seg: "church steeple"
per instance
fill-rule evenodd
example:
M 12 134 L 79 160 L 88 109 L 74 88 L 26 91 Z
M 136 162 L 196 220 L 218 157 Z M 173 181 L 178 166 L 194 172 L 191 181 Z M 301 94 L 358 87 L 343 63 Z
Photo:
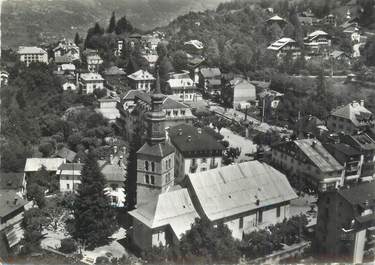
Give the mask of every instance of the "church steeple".
M 156 75 L 155 88 L 153 93 L 151 96 L 151 111 L 147 115 L 148 126 L 147 137 L 147 142 L 152 145 L 159 143 L 164 142 L 166 138 L 165 133 L 165 127 L 164 123 L 165 123 L 166 116 L 163 110 L 162 111 L 162 106 L 165 96 L 161 93 L 160 88 L 160 83 L 159 72 L 157 68 Z

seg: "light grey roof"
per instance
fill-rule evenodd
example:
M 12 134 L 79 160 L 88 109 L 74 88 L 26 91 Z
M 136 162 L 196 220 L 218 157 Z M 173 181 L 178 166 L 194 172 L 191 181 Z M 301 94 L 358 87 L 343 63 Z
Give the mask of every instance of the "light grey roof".
M 59 167 L 59 166 L 66 162 L 66 158 L 27 158 L 24 170 L 26 172 L 35 172 L 39 170 L 44 166 L 45 167 L 47 171 L 57 171 Z
M 4 217 L 19 209 L 19 208 L 23 208 L 27 203 L 27 201 L 22 199 L 17 193 L 17 191 L 13 190 L 0 190 L 0 217 Z
M 297 197 L 289 183 L 285 175 L 275 169 L 267 164 L 256 161 L 250 161 L 248 162 L 227 166 L 193 174 L 188 175 L 189 181 L 200 205 L 205 215 L 212 221 L 218 220 L 275 204 L 288 201 Z M 257 200 L 259 200 L 259 204 L 257 206 Z
M 366 108 L 359 103 L 357 102 L 353 102 L 346 105 L 338 107 L 331 112 L 331 115 L 351 120 L 352 121 L 354 125 L 358 126 L 359 125 L 361 120 L 365 120 L 370 118 L 372 117 L 372 113 Z
M 20 46 L 18 52 L 18 54 L 47 54 L 47 52 L 43 49 L 38 47 L 32 46 L 26 47 L 28 46 Z
M 122 167 L 117 164 L 114 163 L 112 164 L 105 160 L 98 160 L 98 164 L 100 168 L 101 172 L 104 176 L 107 182 L 108 181 L 116 181 L 121 182 L 125 181 L 125 171 Z
M 157 199 L 145 204 L 141 205 L 136 209 L 130 212 L 129 214 L 143 223 L 151 229 L 170 225 L 176 236 L 179 238 L 188 230 L 194 222 L 195 218 L 200 218 L 194 207 L 186 188 L 179 188 L 178 189 L 160 194 Z

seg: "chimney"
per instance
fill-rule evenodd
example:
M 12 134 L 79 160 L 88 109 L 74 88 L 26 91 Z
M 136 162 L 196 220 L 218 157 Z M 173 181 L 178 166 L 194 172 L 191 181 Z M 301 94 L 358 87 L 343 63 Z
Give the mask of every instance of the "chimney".
M 182 128 L 179 128 L 178 131 L 178 135 L 182 135 Z
M 17 203 L 18 199 L 16 196 L 14 199 L 14 205 L 18 204 Z
M 316 147 L 314 146 L 318 143 L 315 141 L 316 140 L 312 141 L 312 147 Z
M 202 134 L 202 129 L 200 128 L 197 129 L 198 134 Z
M 187 138 L 187 141 L 190 142 L 192 141 L 190 134 Z
M 364 106 L 364 100 L 362 100 L 364 99 L 360 100 L 360 104 L 363 108 Z
M 113 154 L 110 154 L 109 160 L 110 164 L 113 164 Z

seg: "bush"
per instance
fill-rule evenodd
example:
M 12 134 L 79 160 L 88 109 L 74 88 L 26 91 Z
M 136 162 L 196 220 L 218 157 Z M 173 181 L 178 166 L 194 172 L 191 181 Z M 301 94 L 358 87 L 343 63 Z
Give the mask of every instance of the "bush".
M 59 250 L 64 253 L 72 253 L 77 251 L 77 245 L 74 239 L 68 238 L 64 238 L 66 239 L 61 240 L 61 246 Z

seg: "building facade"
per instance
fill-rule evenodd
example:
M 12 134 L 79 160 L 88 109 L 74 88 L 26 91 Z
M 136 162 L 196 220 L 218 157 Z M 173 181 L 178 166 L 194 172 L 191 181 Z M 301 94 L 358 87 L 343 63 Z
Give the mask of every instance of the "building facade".
M 147 71 L 142 70 L 138 70 L 138 71 L 128 75 L 128 77 L 130 84 L 131 88 L 135 90 L 140 90 L 148 92 L 150 92 L 152 84 L 156 81 L 155 80 L 154 76 Z
M 99 71 L 100 66 L 103 64 L 103 59 L 97 54 L 91 54 L 86 57 L 87 67 L 88 71 L 94 73 L 98 73 Z
M 96 73 L 84 73 L 80 75 L 79 79 L 79 83 L 82 94 L 91 94 L 93 93 L 95 89 L 104 89 L 104 80 L 100 74 Z
M 37 47 L 29 47 L 21 46 L 17 52 L 19 57 L 20 61 L 25 63 L 27 67 L 28 66 L 33 62 L 38 62 L 48 64 L 48 53 L 44 49 Z

